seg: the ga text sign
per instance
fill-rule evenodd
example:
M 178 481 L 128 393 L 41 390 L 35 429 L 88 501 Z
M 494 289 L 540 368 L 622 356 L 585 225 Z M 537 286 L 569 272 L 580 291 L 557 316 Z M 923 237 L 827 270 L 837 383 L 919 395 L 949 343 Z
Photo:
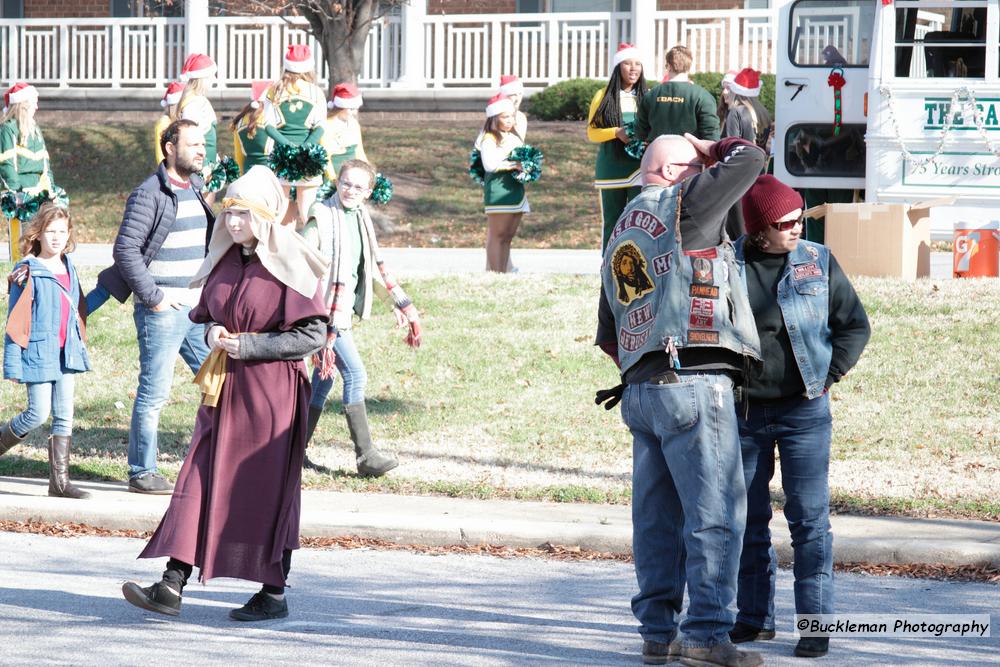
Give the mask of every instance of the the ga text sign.
M 951 110 L 951 97 L 928 97 L 923 99 L 922 125 L 924 130 L 943 130 Z M 976 108 L 986 131 L 1000 131 L 1000 98 L 980 98 L 976 100 Z M 952 130 L 977 130 L 974 119 L 970 114 L 964 114 L 960 111 L 952 121 Z M 961 111 L 965 111 L 964 105 Z

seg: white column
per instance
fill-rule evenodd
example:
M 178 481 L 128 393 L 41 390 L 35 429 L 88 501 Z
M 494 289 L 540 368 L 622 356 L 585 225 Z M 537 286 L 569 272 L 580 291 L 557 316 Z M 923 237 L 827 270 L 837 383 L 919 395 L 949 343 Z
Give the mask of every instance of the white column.
M 207 53 L 207 38 L 208 0 L 184 0 L 185 40 L 186 51 L 183 58 L 192 53 Z
M 421 89 L 426 87 L 425 72 L 425 21 L 427 14 L 427 0 L 410 0 L 401 6 L 401 18 L 402 54 L 399 79 L 389 84 L 393 87 Z
M 656 0 L 632 0 L 631 26 L 632 30 L 632 42 L 639 51 L 644 66 L 647 79 L 658 80 L 662 70 L 662 54 L 655 54 L 655 22 L 653 17 L 656 10 Z

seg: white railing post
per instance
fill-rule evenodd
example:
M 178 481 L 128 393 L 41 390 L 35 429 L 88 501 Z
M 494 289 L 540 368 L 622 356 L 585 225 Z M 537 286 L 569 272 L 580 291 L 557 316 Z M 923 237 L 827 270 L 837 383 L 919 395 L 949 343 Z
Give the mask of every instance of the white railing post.
M 216 59 L 218 70 L 217 85 L 222 89 L 227 88 L 227 82 L 232 78 L 233 74 L 229 67 L 228 48 L 228 37 L 232 26 L 221 22 L 214 25 L 216 49 Z
M 207 53 L 207 32 L 208 10 L 208 0 L 184 0 L 184 12 L 186 47 L 185 57 L 192 53 Z
M 548 32 L 546 41 L 548 69 L 546 77 L 550 83 L 557 83 L 560 79 L 559 64 L 559 52 L 561 41 L 559 21 L 558 18 L 552 17 L 548 21 Z
M 63 24 L 59 26 L 58 34 L 59 44 L 59 55 L 57 79 L 59 88 L 68 88 L 70 60 L 70 31 L 68 25 Z
M 646 68 L 650 68 L 650 71 L 655 71 L 655 65 L 660 56 L 655 53 L 655 32 L 656 22 L 652 19 L 656 8 L 656 0 L 633 0 L 631 17 L 632 41 L 640 53 L 641 60 Z M 615 49 L 618 45 L 614 45 L 611 49 Z
M 270 27 L 270 70 L 263 78 L 274 80 L 280 79 L 283 67 L 283 55 L 285 48 L 284 40 L 282 38 L 281 24 L 274 23 Z
M 438 21 L 434 23 L 434 57 L 433 61 L 434 85 L 437 88 L 442 88 L 444 79 L 445 45 L 445 27 L 443 22 Z
M 499 87 L 500 77 L 504 74 L 502 66 L 502 47 L 503 23 L 499 20 L 495 19 L 491 21 L 491 28 L 489 33 L 490 45 L 490 67 L 491 87 Z
M 167 82 L 166 67 L 166 26 L 162 19 L 155 24 L 155 39 L 156 43 L 155 50 L 155 61 L 154 74 L 157 87 L 165 87 Z
M 401 6 L 401 26 L 402 48 L 401 71 L 398 79 L 390 85 L 394 87 L 415 89 L 426 88 L 426 82 L 424 66 L 425 43 L 425 35 L 424 22 L 427 15 L 427 0 L 411 0 Z
M 7 80 L 2 83 L 11 85 L 22 78 L 19 69 L 20 38 L 23 28 L 13 24 L 8 27 L 7 42 L 7 53 L 8 59 L 6 73 Z
M 110 75 L 112 88 L 119 88 L 122 77 L 122 69 L 123 59 L 122 55 L 123 47 L 123 36 L 124 26 L 120 25 L 112 25 L 108 26 L 111 37 L 111 68 Z M 134 56 L 134 52 L 130 53 Z

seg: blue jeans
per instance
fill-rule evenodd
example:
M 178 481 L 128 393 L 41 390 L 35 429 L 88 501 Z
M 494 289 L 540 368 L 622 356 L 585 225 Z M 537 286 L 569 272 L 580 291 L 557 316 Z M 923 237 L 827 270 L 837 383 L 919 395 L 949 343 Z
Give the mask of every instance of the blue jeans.
M 334 345 L 334 351 L 336 356 L 335 365 L 343 380 L 343 391 L 342 398 L 344 406 L 364 401 L 367 381 L 366 369 L 354 343 L 351 330 L 340 330 Z M 334 383 L 334 375 L 325 380 L 320 379 L 318 369 L 314 369 L 311 382 L 312 389 L 310 407 L 322 410 Z
M 633 551 L 639 592 L 631 602 L 643 639 L 669 643 L 677 634 L 677 617 L 681 610 L 686 575 L 689 597 L 687 616 L 681 626 L 686 646 L 703 647 L 728 642 L 735 615 L 730 609 L 736 595 L 736 579 L 746 511 L 746 502 L 731 378 L 721 373 L 682 373 L 682 383 L 658 385 L 647 383 L 627 386 L 622 400 L 622 415 L 633 436 Z
M 774 629 L 774 597 L 777 562 L 771 542 L 769 523 L 772 515 L 769 483 L 774 473 L 774 451 L 777 444 L 785 496 L 784 513 L 789 525 L 794 557 L 794 593 L 796 614 L 833 614 L 833 564 L 832 535 L 830 530 L 828 476 L 832 426 L 828 393 L 811 400 L 803 397 L 768 406 L 750 404 L 748 417 L 739 416 L 739 422 L 745 479 L 748 492 L 746 529 L 740 566 L 737 602 L 739 621 L 758 628 Z
M 33 430 L 43 425 L 52 413 L 51 435 L 62 436 L 71 436 L 73 424 L 75 373 L 65 373 L 54 382 L 26 383 L 28 403 L 26 409 L 11 420 L 10 428 L 18 437 L 23 437 Z
M 192 371 L 196 374 L 209 352 L 204 337 L 205 325 L 192 323 L 188 316 L 191 309 L 187 307 L 156 312 L 140 303 L 135 303 L 134 313 L 139 349 L 139 382 L 133 407 L 129 435 L 128 460 L 130 478 L 157 470 L 156 464 L 159 415 L 170 394 L 176 357 L 178 352 Z

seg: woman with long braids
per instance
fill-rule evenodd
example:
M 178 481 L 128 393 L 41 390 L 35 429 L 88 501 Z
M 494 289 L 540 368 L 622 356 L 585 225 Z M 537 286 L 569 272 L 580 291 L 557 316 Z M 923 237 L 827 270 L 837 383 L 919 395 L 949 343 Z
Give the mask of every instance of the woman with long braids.
M 625 126 L 634 121 L 638 102 L 647 91 L 638 50 L 631 44 L 621 43 L 615 55 L 613 68 L 607 87 L 595 95 L 590 106 L 587 129 L 588 140 L 599 145 L 594 184 L 599 191 L 602 220 L 602 252 L 606 245 L 612 229 L 628 202 L 641 191 L 639 170 L 640 160 L 627 154 L 626 147 L 633 140 Z

